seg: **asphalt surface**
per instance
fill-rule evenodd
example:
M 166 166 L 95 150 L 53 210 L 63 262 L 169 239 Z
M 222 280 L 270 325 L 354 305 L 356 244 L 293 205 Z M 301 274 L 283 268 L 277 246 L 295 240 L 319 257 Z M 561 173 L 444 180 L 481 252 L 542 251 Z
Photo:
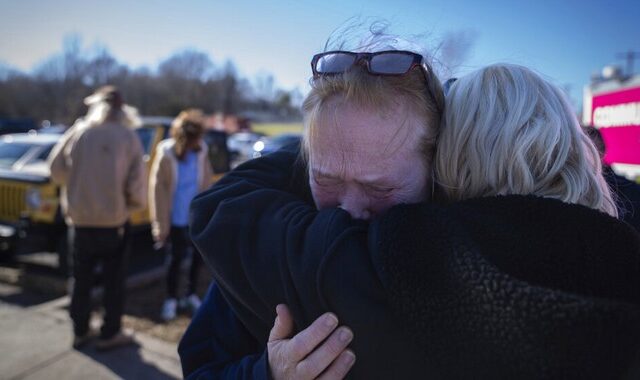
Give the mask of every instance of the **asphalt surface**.
M 36 294 L 25 290 L 21 287 L 0 283 L 0 363 L 0 379 L 134 379 L 177 379 L 182 377 L 175 343 L 170 343 L 141 332 L 135 332 L 135 344 L 125 347 L 105 352 L 96 351 L 90 344 L 81 350 L 76 350 L 71 347 L 73 334 L 68 314 L 69 296 L 53 298 Z M 92 321 L 92 325 L 97 325 L 96 321 Z

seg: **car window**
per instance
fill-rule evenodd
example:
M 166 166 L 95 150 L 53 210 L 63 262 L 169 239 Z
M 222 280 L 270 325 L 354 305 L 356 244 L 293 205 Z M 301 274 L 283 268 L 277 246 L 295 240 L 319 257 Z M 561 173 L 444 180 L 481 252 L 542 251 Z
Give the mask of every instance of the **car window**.
M 28 152 L 32 145 L 15 143 L 0 142 L 0 168 L 9 168 L 17 161 Z
M 34 161 L 45 161 L 49 158 L 48 157 L 54 146 L 55 145 L 51 145 L 46 147 L 34 158 Z

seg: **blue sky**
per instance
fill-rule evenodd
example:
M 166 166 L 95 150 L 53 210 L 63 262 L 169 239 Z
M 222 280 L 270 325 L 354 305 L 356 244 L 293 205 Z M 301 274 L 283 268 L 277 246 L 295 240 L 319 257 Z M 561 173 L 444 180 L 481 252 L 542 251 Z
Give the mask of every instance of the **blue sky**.
M 592 73 L 611 63 L 624 63 L 616 58 L 616 54 L 630 49 L 640 51 L 640 0 L 587 1 L 568 0 L 510 1 L 416 1 L 346 0 L 302 1 L 280 0 L 262 1 L 125 1 L 64 0 L 52 1 L 22 0 L 0 0 L 0 13 L 4 16 L 0 28 L 0 61 L 23 70 L 30 70 L 39 62 L 61 49 L 63 37 L 73 32 L 82 36 L 85 46 L 104 44 L 121 61 L 132 66 L 153 66 L 177 50 L 193 48 L 207 52 L 219 65 L 227 59 L 233 60 L 242 74 L 251 77 L 261 73 L 272 73 L 279 85 L 289 89 L 297 87 L 304 91 L 310 74 L 309 62 L 312 55 L 322 50 L 325 41 L 332 31 L 354 16 L 365 18 L 380 18 L 390 21 L 392 32 L 402 35 L 428 35 L 422 44 L 434 47 L 446 32 L 465 31 L 474 35 L 474 43 L 465 65 L 458 70 L 462 73 L 496 62 L 511 62 L 526 65 L 542 73 L 559 85 L 570 89 L 572 99 L 578 105 L 581 101 L 582 87 L 587 84 Z M 640 60 L 636 65 L 636 71 L 640 71 Z

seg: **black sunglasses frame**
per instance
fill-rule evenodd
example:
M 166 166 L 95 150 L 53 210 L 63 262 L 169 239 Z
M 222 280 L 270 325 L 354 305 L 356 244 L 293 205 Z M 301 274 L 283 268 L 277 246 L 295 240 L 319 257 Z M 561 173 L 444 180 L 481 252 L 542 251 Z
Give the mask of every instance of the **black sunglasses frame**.
M 423 59 L 422 55 L 410 51 L 398 50 L 390 50 L 366 53 L 336 50 L 334 51 L 328 51 L 314 55 L 311 62 L 312 70 L 314 78 L 327 75 L 337 75 L 348 71 L 351 67 L 364 64 L 363 66 L 366 67 L 368 73 L 372 75 L 387 76 L 400 76 L 405 75 L 415 67 L 419 67 L 423 70 L 426 70 L 422 63 Z M 370 64 L 372 58 L 379 55 L 388 54 L 388 53 L 409 55 L 414 59 L 405 72 L 401 73 L 381 73 L 372 70 Z M 350 55 L 355 57 L 353 63 L 345 71 L 325 73 L 317 70 L 317 64 L 322 57 L 332 54 L 341 54 Z

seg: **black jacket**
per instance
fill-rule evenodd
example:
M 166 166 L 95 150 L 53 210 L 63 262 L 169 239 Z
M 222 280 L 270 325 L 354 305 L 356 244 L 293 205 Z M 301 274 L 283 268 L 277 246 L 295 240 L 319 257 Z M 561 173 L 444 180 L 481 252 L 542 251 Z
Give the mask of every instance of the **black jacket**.
M 351 374 L 354 378 L 597 378 L 622 376 L 628 369 L 640 341 L 640 238 L 629 226 L 597 211 L 548 199 L 514 196 L 477 199 L 446 206 L 431 204 L 398 206 L 369 226 L 351 219 L 346 212 L 336 209 L 318 211 L 303 199 L 306 191 L 290 183 L 295 174 L 294 153 L 282 152 L 242 165 L 192 203 L 192 238 L 209 264 L 226 299 L 248 330 L 264 346 L 279 302 L 289 304 L 299 329 L 304 328 L 323 312 L 332 311 L 355 332 L 352 347 L 358 358 Z
M 609 167 L 603 167 L 603 175 L 614 195 L 617 199 L 619 214 L 622 220 L 628 223 L 640 232 L 640 184 L 630 181 L 624 177 L 618 175 Z
M 271 379 L 265 343 L 260 343 L 247 330 L 235 314 L 221 294 L 216 284 L 212 282 L 206 295 L 179 343 L 178 348 L 184 378 L 188 380 L 240 379 L 265 380 Z

